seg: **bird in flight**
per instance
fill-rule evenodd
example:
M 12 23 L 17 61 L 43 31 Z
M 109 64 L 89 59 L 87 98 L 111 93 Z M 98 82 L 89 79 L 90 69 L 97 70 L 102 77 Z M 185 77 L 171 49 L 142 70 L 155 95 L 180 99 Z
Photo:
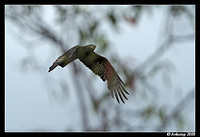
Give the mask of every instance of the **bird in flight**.
M 62 55 L 59 57 L 57 59 L 49 68 L 49 72 L 56 68 L 58 66 L 64 67 L 68 64 L 76 59 L 78 59 L 86 66 L 97 75 L 105 82 L 107 79 L 107 86 L 110 91 L 112 97 L 114 98 L 114 95 L 118 103 L 120 103 L 119 98 L 120 98 L 123 103 L 125 103 L 123 98 L 128 99 L 125 94 L 125 93 L 129 95 L 129 93 L 125 90 L 123 81 L 121 79 L 109 61 L 105 57 L 101 56 L 94 52 L 96 45 L 91 44 L 89 45 L 83 46 L 77 45 L 70 49 Z

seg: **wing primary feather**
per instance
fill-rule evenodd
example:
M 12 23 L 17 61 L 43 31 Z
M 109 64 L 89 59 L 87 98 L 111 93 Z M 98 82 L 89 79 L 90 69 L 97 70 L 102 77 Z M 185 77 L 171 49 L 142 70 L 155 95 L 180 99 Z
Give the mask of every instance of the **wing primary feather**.
M 119 84 L 122 85 L 120 87 L 122 88 L 125 93 L 129 95 L 129 93 L 125 90 L 124 85 L 124 84 L 121 79 L 120 80 Z
M 49 71 L 47 72 L 50 72 L 51 71 L 63 62 L 61 59 L 61 62 L 58 58 L 53 64 L 53 65 L 49 67 Z
M 129 99 L 125 96 L 124 92 L 128 94 L 129 96 L 129 93 L 125 90 L 123 82 L 120 80 L 118 84 L 121 92 L 124 97 L 124 98 L 128 100 Z
M 120 92 L 123 92 L 118 88 L 116 88 L 116 89 L 121 100 L 124 104 L 125 104 L 125 103 L 122 97 Z
M 117 92 L 114 88 L 113 90 L 115 94 L 116 100 L 117 98 L 118 103 L 120 103 L 119 100 L 117 93 Z
M 112 90 L 110 90 L 110 92 L 113 99 L 114 97 L 114 95 L 112 94 L 114 94 Z
M 122 86 L 121 88 L 121 84 L 119 87 L 122 94 L 125 99 L 127 100 L 129 99 L 125 96 Z

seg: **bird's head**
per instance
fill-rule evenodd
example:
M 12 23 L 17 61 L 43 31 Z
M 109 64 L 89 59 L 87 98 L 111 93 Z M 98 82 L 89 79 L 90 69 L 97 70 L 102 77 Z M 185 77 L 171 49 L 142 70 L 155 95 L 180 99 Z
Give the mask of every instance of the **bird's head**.
M 96 47 L 96 45 L 92 44 L 88 44 L 90 45 L 86 45 L 86 48 L 91 50 L 94 51 Z

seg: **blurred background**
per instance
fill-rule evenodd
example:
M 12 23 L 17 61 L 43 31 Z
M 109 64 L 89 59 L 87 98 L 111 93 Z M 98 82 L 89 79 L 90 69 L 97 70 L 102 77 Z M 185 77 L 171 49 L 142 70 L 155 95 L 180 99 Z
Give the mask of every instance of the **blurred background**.
M 52 6 L 26 5 L 22 6 L 18 5 L 5 5 L 5 132 L 16 132 L 29 131 L 33 132 L 50 131 L 58 132 L 77 131 L 135 131 L 139 132 L 146 131 L 178 131 L 195 132 L 195 84 L 194 80 L 195 66 L 195 6 L 191 5 L 182 5 L 176 6 L 165 5 L 159 6 L 131 5 L 97 5 L 61 5 Z M 59 56 L 72 47 L 79 44 L 84 45 L 93 44 L 97 45 L 95 52 L 107 58 L 111 63 L 125 84 L 127 90 L 130 94 L 125 104 L 118 104 L 116 100 L 111 97 L 106 83 L 93 73 L 78 60 L 75 61 L 64 68 L 58 67 L 48 74 L 48 69 Z

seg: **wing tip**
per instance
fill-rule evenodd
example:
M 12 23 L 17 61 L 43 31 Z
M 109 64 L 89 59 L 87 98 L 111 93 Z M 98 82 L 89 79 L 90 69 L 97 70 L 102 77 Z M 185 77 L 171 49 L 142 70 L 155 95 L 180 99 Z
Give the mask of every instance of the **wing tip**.
M 50 72 L 59 65 L 56 64 L 54 64 L 50 67 L 49 68 L 48 72 Z
M 48 72 L 51 72 L 53 70 L 49 68 Z

